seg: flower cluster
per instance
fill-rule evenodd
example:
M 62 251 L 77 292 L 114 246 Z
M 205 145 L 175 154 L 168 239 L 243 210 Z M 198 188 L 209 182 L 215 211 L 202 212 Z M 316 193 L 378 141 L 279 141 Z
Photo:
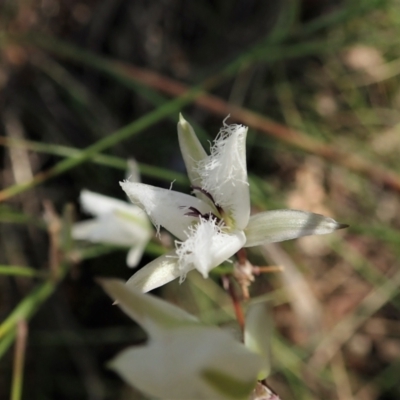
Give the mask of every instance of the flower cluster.
M 247 128 L 241 125 L 223 125 L 208 154 L 203 148 L 190 124 L 181 115 L 178 125 L 179 142 L 194 196 L 143 184 L 131 179 L 120 184 L 134 205 L 130 205 L 86 191 L 81 196 L 83 208 L 95 215 L 95 219 L 75 224 L 73 231 L 74 237 L 93 241 L 116 242 L 134 245 L 128 256 L 128 264 L 135 266 L 151 233 L 147 216 L 159 231 L 161 226 L 176 237 L 174 249 L 151 262 L 133 275 L 127 283 L 117 280 L 101 280 L 100 284 L 113 300 L 148 333 L 148 342 L 144 345 L 124 350 L 109 364 L 126 382 L 151 396 L 161 399 L 279 400 L 278 396 L 266 386 L 265 381 L 270 372 L 270 344 L 272 323 L 268 315 L 268 306 L 265 302 L 251 303 L 248 307 L 243 327 L 243 345 L 217 327 L 207 326 L 177 307 L 145 293 L 178 278 L 182 281 L 189 271 L 196 269 L 206 278 L 211 270 L 238 253 L 238 258 L 245 266 L 250 263 L 243 260 L 243 248 L 292 239 L 303 236 L 327 234 L 345 226 L 328 217 L 300 210 L 276 210 L 250 215 L 250 198 L 246 162 L 246 142 Z

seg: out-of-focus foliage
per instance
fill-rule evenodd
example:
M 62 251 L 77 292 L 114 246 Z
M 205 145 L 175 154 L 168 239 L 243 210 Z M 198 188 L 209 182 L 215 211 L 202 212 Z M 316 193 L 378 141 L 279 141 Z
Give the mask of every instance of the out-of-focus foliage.
M 247 254 L 261 273 L 250 286 L 251 298 L 269 297 L 276 327 L 272 347 L 273 364 L 268 383 L 283 399 L 393 400 L 399 398 L 400 328 L 399 312 L 400 186 L 400 97 L 398 33 L 400 29 L 400 6 L 396 0 L 346 1 L 318 1 L 170 0 L 161 2 L 112 0 L 6 0 L 0 4 L 0 202 L 0 398 L 20 398 L 33 399 L 140 399 L 144 396 L 131 390 L 103 365 L 121 349 L 144 342 L 145 336 L 109 300 L 93 279 L 98 276 L 129 277 L 132 272 L 126 268 L 126 250 L 104 245 L 77 246 L 70 238 L 72 222 L 86 218 L 77 201 L 82 188 L 125 200 L 118 183 L 124 176 L 128 157 L 137 158 L 143 182 L 168 188 L 175 179 L 174 189 L 190 193 L 176 137 L 178 114 L 183 110 L 206 148 L 218 131 L 221 121 L 230 113 L 230 121 L 249 125 L 247 157 L 253 212 L 279 208 L 302 209 L 331 216 L 350 225 L 350 229 L 331 236 L 305 238 Z M 222 269 L 207 281 L 193 273 L 182 285 L 173 282 L 157 293 L 205 321 L 235 330 L 231 300 L 218 282 Z M 163 233 L 148 245 L 141 266 L 168 250 L 173 240 Z M 266 273 L 266 265 L 284 267 L 282 272 Z M 199 98 L 201 89 L 213 95 Z

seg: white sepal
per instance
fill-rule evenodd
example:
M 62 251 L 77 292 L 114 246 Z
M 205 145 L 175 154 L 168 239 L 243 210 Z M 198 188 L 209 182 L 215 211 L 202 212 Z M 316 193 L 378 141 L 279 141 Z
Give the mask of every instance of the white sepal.
M 207 157 L 207 154 L 197 137 L 192 127 L 184 118 L 181 113 L 179 116 L 178 129 L 178 137 L 180 148 L 187 172 L 189 178 L 192 186 L 201 186 L 201 179 L 197 171 L 197 163 Z
M 157 258 L 142 268 L 131 277 L 126 283 L 128 287 L 143 292 L 148 292 L 169 282 L 181 276 L 182 274 L 176 254 L 175 250 L 174 250 Z
M 131 246 L 140 237 L 143 230 L 143 235 L 147 235 L 143 229 L 139 229 L 132 224 L 119 218 L 115 213 L 110 213 L 101 216 L 95 219 L 79 222 L 73 225 L 72 230 L 72 238 L 79 240 L 86 240 L 95 243 L 106 243 L 123 246 Z
M 106 292 L 118 305 L 127 315 L 141 325 L 152 338 L 158 337 L 162 331 L 177 327 L 188 325 L 197 324 L 198 320 L 190 314 L 183 310 L 154 296 L 142 293 L 138 290 L 128 286 L 126 283 L 118 279 L 99 279 L 98 281 Z
M 186 238 L 184 232 L 191 223 L 198 221 L 198 218 L 186 215 L 190 210 L 190 206 L 202 213 L 208 213 L 214 211 L 205 202 L 192 196 L 171 190 L 164 189 L 144 184 L 125 181 L 119 183 L 132 202 L 143 209 L 148 215 L 158 230 L 162 226 L 182 241 Z
M 127 256 L 127 263 L 128 267 L 132 268 L 136 267 L 139 263 L 145 250 L 148 241 L 147 239 L 142 241 L 138 241 L 134 246 L 130 248 L 128 253 Z
M 319 235 L 331 233 L 336 230 L 346 227 L 346 225 L 341 224 L 331 218 L 318 214 L 296 210 L 283 210 L 268 211 L 257 214 L 250 217 L 249 223 L 245 230 L 247 239 L 245 247 L 250 247 L 268 243 L 279 242 L 304 236 L 311 235 Z
M 211 155 L 199 162 L 198 167 L 198 172 L 202 179 L 201 186 L 204 190 L 212 195 L 216 203 L 223 208 L 230 218 L 234 229 L 244 229 L 248 222 L 250 214 L 250 207 L 249 188 L 247 176 L 246 155 L 246 150 L 245 146 L 247 131 L 247 127 L 240 125 L 228 125 L 224 124 L 211 149 Z
M 129 158 L 127 161 L 127 169 L 125 177 L 130 181 L 132 182 L 136 182 L 140 183 L 141 181 L 140 173 L 138 164 L 134 158 Z
M 97 216 L 109 213 L 117 209 L 129 211 L 132 207 L 129 203 L 100 194 L 85 189 L 80 192 L 80 203 L 83 210 L 87 213 L 92 215 Z

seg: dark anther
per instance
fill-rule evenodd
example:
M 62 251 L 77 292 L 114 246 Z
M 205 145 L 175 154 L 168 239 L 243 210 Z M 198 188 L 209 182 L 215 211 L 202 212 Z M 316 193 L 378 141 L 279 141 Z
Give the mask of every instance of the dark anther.
M 216 208 L 218 212 L 222 214 L 223 212 L 223 211 L 222 207 L 218 205 L 215 201 L 213 197 L 209 192 L 202 188 L 198 186 L 192 186 L 190 187 L 194 190 L 196 190 L 202 193 L 210 199 Z
M 204 219 L 211 221 L 211 220 L 215 220 L 217 224 L 218 225 L 223 224 L 223 221 L 213 213 L 211 212 L 209 212 L 207 213 L 199 215 Z
M 224 222 L 212 212 L 205 213 L 203 214 L 198 210 L 194 207 L 190 206 L 192 207 L 187 207 L 189 211 L 185 213 L 186 216 L 199 217 L 209 221 L 211 220 L 215 220 L 216 221 L 218 225 Z M 183 208 L 186 206 L 182 206 L 179 208 Z
M 184 214 L 188 216 L 198 217 L 202 216 L 202 215 L 199 210 L 198 210 L 194 207 L 188 207 L 188 210 L 191 210 Z

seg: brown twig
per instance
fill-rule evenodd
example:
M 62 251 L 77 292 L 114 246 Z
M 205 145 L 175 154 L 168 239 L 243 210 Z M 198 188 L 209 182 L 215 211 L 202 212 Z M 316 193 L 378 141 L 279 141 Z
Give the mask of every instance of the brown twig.
M 285 267 L 277 265 L 279 266 L 253 266 L 253 273 L 257 275 L 263 273 L 281 272 L 285 269 L 283 268 Z
M 245 319 L 242 307 L 231 281 L 230 282 L 229 276 L 224 275 L 226 276 L 222 276 L 222 281 L 224 289 L 227 291 L 230 296 L 231 297 L 235 313 L 238 323 L 242 330 L 243 331 L 244 331 L 245 321 Z
M 43 204 L 45 212 L 45 218 L 47 223 L 48 229 L 48 233 L 50 242 L 49 247 L 49 262 L 50 272 L 52 277 L 55 282 L 58 280 L 60 272 L 61 255 L 60 248 L 60 239 L 61 223 L 59 217 L 56 212 L 51 202 L 46 200 Z
M 245 264 L 247 261 L 247 252 L 245 248 L 241 248 L 236 254 L 236 255 L 238 259 L 239 264 Z

